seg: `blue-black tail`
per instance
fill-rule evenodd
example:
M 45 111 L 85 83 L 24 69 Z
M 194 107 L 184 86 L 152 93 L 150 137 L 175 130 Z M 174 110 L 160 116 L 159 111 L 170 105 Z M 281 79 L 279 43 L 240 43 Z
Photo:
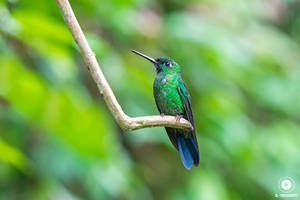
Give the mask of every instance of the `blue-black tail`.
M 194 163 L 195 166 L 198 166 L 199 162 L 199 153 L 197 145 L 195 141 L 195 139 L 192 135 L 189 137 L 185 138 L 184 135 L 180 134 L 177 134 L 176 141 L 177 139 L 177 144 L 180 157 L 186 169 L 187 168 L 189 171 Z

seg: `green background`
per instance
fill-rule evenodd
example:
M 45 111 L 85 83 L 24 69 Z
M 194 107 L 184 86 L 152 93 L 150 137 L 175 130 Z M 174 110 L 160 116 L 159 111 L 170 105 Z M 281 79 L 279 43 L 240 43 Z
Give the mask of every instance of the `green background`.
M 131 116 L 158 115 L 153 96 L 152 84 L 156 73 L 152 64 L 132 53 L 129 49 L 135 49 L 153 57 L 169 56 L 181 65 L 183 78 L 191 94 L 201 159 L 199 167 L 188 171 L 183 167 L 178 154 L 169 141 L 163 128 L 153 128 L 130 132 L 123 132 L 114 121 L 98 91 L 65 24 L 54 0 L 1 0 L 0 7 L 0 200 L 81 199 L 144 199 L 200 200 L 277 199 L 274 194 L 279 194 L 278 182 L 281 177 L 290 176 L 295 182 L 294 193 L 300 194 L 300 45 L 300 2 L 295 0 L 205 0 L 201 1 L 191 0 L 184 1 L 176 0 L 155 1 L 145 0 L 70 0 L 73 9 L 109 83 L 124 111 Z

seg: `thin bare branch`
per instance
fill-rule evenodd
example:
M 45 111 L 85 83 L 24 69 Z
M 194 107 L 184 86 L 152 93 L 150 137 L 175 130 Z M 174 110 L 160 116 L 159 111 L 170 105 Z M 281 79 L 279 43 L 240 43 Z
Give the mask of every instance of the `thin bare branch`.
M 187 129 L 192 129 L 191 124 L 186 120 L 182 118 L 178 122 L 174 116 L 166 116 L 162 117 L 158 115 L 156 116 L 130 117 L 124 113 L 115 96 L 109 85 L 106 80 L 102 71 L 96 59 L 95 53 L 90 48 L 70 5 L 68 0 L 56 0 L 65 21 L 75 41 L 79 47 L 82 55 L 86 64 L 93 78 L 97 85 L 101 95 L 102 95 L 110 111 L 114 117 L 119 126 L 125 131 L 134 130 L 151 127 L 165 126 L 168 127 Z

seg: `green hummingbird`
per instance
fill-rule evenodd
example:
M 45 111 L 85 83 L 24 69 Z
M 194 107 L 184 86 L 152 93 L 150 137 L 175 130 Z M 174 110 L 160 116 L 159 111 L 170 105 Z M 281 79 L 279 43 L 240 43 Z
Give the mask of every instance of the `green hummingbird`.
M 167 133 L 170 140 L 175 147 L 178 151 L 183 164 L 189 171 L 194 163 L 195 166 L 198 166 L 199 162 L 199 152 L 195 129 L 193 117 L 191 101 L 190 96 L 181 77 L 180 67 L 175 61 L 170 58 L 166 57 L 161 57 L 154 59 L 139 52 L 131 49 L 132 52 L 137 54 L 143 57 L 153 63 L 156 69 L 156 77 L 153 84 L 155 102 L 159 111 L 162 116 L 167 115 L 171 115 L 176 116 L 177 120 L 178 120 L 182 117 L 188 120 L 193 126 L 193 130 L 187 130 L 165 127 Z

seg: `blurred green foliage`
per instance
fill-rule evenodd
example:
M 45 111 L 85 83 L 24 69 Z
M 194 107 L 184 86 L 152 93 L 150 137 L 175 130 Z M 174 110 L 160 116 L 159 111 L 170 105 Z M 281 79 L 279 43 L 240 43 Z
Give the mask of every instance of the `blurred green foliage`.
M 80 53 L 63 21 L 55 1 L 2 0 L 0 4 L 0 199 L 56 199 L 186 199 L 208 200 L 261 199 L 276 199 L 274 195 L 279 193 L 278 180 L 284 176 L 291 176 L 297 184 L 293 192 L 300 195 L 300 63 L 300 3 L 296 0 L 234 0 L 222 1 L 216 0 L 188 1 L 170 0 L 166 1 L 134 0 L 112 1 L 74 0 L 70 2 L 92 48 L 95 52 L 106 77 L 125 112 L 132 116 L 138 116 L 158 114 L 152 94 L 152 84 L 155 74 L 153 65 L 133 54 L 128 50 L 136 49 L 152 57 L 166 55 L 177 61 L 182 67 L 182 75 L 191 93 L 201 156 L 200 166 L 189 171 L 185 170 L 176 151 L 170 144 L 163 128 L 155 128 L 123 133 L 114 121 L 83 63 Z

